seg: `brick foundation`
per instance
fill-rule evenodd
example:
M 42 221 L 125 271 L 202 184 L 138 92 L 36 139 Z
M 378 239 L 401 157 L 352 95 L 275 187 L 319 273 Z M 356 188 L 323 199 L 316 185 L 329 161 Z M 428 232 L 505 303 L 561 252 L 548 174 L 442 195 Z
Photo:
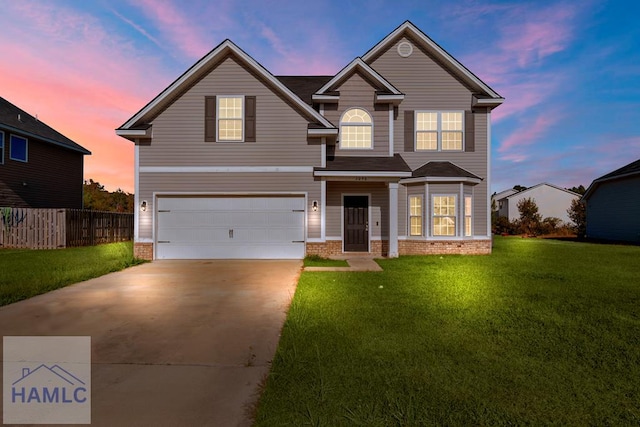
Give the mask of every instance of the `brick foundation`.
M 492 249 L 492 240 L 471 240 L 449 241 L 435 241 L 413 240 L 399 240 L 399 253 L 402 255 L 433 255 L 450 254 L 479 255 L 490 254 Z
M 134 257 L 141 259 L 152 261 L 153 259 L 153 243 L 146 243 L 134 242 Z
M 491 240 L 470 240 L 448 241 L 403 240 L 399 240 L 398 245 L 399 255 L 431 255 L 452 254 L 479 255 L 490 254 L 492 249 L 492 244 Z M 327 241 L 323 243 L 306 243 L 306 255 L 318 255 L 324 257 L 343 255 L 341 241 Z M 371 255 L 376 256 L 387 256 L 388 252 L 388 240 L 373 240 L 371 243 Z

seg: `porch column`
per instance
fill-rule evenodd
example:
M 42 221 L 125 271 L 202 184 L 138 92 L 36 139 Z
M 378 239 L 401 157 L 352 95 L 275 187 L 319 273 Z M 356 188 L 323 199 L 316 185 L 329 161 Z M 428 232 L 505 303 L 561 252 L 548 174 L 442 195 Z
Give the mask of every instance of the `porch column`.
M 394 258 L 398 257 L 398 191 L 399 183 L 389 183 L 389 245 L 388 258 Z

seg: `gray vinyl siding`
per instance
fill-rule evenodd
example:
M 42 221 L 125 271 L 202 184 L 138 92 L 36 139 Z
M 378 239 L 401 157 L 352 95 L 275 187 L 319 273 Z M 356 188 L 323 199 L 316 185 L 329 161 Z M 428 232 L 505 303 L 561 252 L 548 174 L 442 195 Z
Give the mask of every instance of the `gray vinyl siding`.
M 337 126 L 339 126 L 341 117 L 348 109 L 357 107 L 365 110 L 372 116 L 373 124 L 373 149 L 341 149 L 339 143 L 335 153 L 338 156 L 388 156 L 389 152 L 389 113 L 387 105 L 382 105 L 380 110 L 376 111 L 374 103 L 375 95 L 376 90 L 359 73 L 355 73 L 339 87 L 340 97 L 337 110 L 326 110 L 324 116 Z
M 398 191 L 398 230 L 397 232 L 398 236 L 404 236 L 408 235 L 408 193 L 412 187 L 409 187 L 404 185 L 400 185 Z M 424 188 L 423 185 L 419 187 Z
M 619 241 L 640 242 L 640 176 L 600 183 L 587 201 L 587 237 L 592 238 Z
M 140 166 L 272 166 L 305 165 L 319 166 L 321 161 L 320 145 L 307 142 L 307 120 L 289 104 L 276 94 L 261 80 L 249 72 L 230 57 L 223 61 L 206 76 L 199 81 L 160 114 L 152 123 L 153 139 L 150 145 L 140 145 Z M 217 96 L 219 95 L 233 95 L 256 96 L 256 142 L 247 143 L 229 142 L 204 142 L 204 116 L 205 96 Z
M 161 192 L 168 193 L 207 193 L 211 194 L 220 193 L 265 193 L 276 192 L 307 193 L 307 208 L 308 238 L 320 238 L 320 210 L 313 212 L 310 206 L 313 200 L 320 200 L 321 193 L 319 181 L 315 181 L 310 173 L 141 173 L 139 185 L 139 200 L 147 200 L 148 207 L 146 212 L 139 212 L 140 217 L 139 226 L 139 237 L 148 239 L 152 238 L 152 219 L 155 212 L 153 194 Z
M 369 225 L 372 239 L 388 238 L 388 231 L 389 211 L 388 207 L 389 197 L 388 188 L 386 184 L 381 182 L 377 183 L 338 182 L 330 181 L 327 184 L 326 228 L 326 237 L 335 237 L 342 236 L 342 204 L 343 194 L 347 194 L 370 195 L 370 215 L 371 221 Z
M 487 236 L 487 212 L 489 204 L 488 179 L 488 148 L 487 133 L 490 114 L 487 109 L 475 109 L 474 114 L 474 152 L 409 152 L 405 151 L 404 130 L 405 111 L 429 110 L 442 111 L 446 110 L 471 111 L 473 91 L 444 68 L 409 38 L 402 37 L 386 51 L 380 54 L 370 65 L 405 95 L 394 122 L 394 152 L 400 153 L 410 167 L 414 170 L 429 161 L 449 161 L 481 177 L 483 181 L 473 187 L 474 197 L 474 236 Z M 413 53 L 407 58 L 400 57 L 397 52 L 397 44 L 403 41 L 409 41 L 414 47 Z M 453 194 L 459 194 L 459 190 L 455 190 Z

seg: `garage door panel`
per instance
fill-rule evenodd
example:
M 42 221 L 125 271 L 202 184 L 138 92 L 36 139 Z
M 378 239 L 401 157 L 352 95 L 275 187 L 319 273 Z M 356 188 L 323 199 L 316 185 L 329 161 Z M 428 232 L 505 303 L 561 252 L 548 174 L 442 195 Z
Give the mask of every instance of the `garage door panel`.
M 202 259 L 211 258 L 232 259 L 236 258 L 263 259 L 283 258 L 296 259 L 304 257 L 305 223 L 305 197 L 237 197 L 162 197 L 158 198 L 157 252 L 156 256 L 160 259 Z

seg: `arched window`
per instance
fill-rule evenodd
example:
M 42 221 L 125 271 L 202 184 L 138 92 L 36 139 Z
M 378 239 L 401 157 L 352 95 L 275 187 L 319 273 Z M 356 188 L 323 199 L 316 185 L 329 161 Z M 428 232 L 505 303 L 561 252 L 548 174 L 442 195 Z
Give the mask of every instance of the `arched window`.
M 342 117 L 340 124 L 340 149 L 369 149 L 373 147 L 372 138 L 372 120 L 370 115 L 365 110 L 358 108 L 353 108 L 346 111 Z

